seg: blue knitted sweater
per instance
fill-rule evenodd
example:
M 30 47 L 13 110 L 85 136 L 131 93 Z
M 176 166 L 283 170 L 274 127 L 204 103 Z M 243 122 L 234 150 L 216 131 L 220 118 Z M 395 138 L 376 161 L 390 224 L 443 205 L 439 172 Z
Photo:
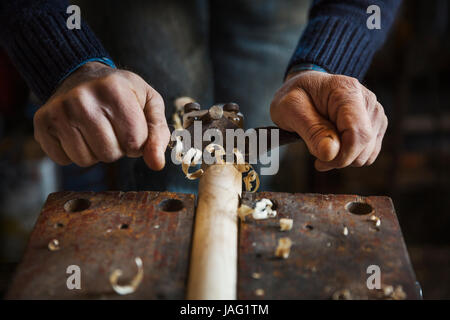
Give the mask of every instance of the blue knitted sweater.
M 41 101 L 46 101 L 63 78 L 84 61 L 95 58 L 109 58 L 108 54 L 86 23 L 82 22 L 81 29 L 68 29 L 66 23 L 69 16 L 66 12 L 69 3 L 64 0 L 0 0 L 0 45 L 4 47 L 32 90 Z M 401 0 L 315 0 L 310 10 L 308 24 L 288 65 L 288 69 L 301 64 L 310 63 L 321 67 L 329 72 L 347 75 L 362 79 L 374 54 L 384 41 L 393 21 Z M 380 9 L 381 29 L 368 29 L 366 22 L 370 15 L 366 9 L 371 5 L 377 5 Z

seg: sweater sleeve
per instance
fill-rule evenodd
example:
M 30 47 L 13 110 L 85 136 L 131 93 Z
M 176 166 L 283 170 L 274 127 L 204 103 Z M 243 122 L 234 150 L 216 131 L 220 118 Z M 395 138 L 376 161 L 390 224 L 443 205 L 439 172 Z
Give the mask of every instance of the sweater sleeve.
M 81 29 L 69 29 L 65 23 L 71 14 L 65 13 L 70 3 L 60 0 L 14 0 L 14 1 L 0 1 L 0 45 L 4 48 L 31 89 L 42 102 L 46 101 L 50 96 L 62 79 L 79 65 L 88 60 L 97 58 L 110 59 L 108 54 L 85 22 L 81 21 Z
M 348 75 L 362 80 L 370 64 L 374 54 L 384 42 L 397 13 L 401 0 L 314 0 L 309 13 L 309 22 L 297 46 L 288 66 L 288 71 L 300 64 L 310 63 L 320 66 L 331 73 Z M 372 13 L 367 13 L 367 8 L 372 5 L 377 5 L 380 9 L 380 29 L 368 29 L 367 20 Z

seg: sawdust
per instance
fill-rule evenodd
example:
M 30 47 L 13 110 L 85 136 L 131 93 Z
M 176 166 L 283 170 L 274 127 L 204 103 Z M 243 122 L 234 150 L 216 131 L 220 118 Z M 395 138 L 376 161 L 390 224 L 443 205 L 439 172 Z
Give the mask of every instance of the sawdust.
M 278 245 L 275 252 L 275 256 L 281 258 L 286 259 L 288 258 L 290 253 L 290 249 L 292 245 L 292 243 L 291 239 L 287 237 L 283 237 L 278 240 Z
M 293 219 L 283 218 L 281 218 L 279 222 L 280 224 L 280 231 L 288 231 L 292 229 L 293 225 Z

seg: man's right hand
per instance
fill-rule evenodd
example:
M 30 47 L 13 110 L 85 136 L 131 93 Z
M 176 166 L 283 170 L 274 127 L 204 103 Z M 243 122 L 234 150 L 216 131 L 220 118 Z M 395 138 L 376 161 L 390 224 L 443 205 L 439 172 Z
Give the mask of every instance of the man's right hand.
M 73 163 L 83 167 L 89 166 L 99 162 L 114 162 L 123 156 L 134 157 L 143 156 L 148 166 L 154 170 L 161 170 L 165 164 L 164 153 L 170 138 L 170 134 L 165 117 L 163 100 L 159 93 L 151 87 L 139 76 L 129 71 L 113 69 L 99 62 L 90 62 L 81 67 L 67 78 L 63 82 L 49 100 L 36 113 L 34 117 L 34 132 L 35 138 L 50 158 L 62 166 Z

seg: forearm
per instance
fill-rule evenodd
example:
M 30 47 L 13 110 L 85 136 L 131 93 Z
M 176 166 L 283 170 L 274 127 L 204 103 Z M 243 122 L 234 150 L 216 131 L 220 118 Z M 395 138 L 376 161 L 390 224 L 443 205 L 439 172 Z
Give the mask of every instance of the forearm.
M 81 29 L 68 29 L 66 23 L 69 16 L 66 12 L 69 5 L 67 1 L 55 0 L 15 0 L 8 3 L 5 1 L 0 4 L 0 37 L 1 43 L 32 90 L 42 102 L 46 101 L 61 81 L 81 64 L 91 59 L 108 58 L 108 54 L 85 22 L 81 21 Z
M 308 25 L 301 38 L 288 67 L 288 71 L 301 64 L 314 64 L 323 68 L 331 73 L 347 75 L 362 80 L 370 64 L 374 54 L 384 42 L 397 13 L 401 0 L 344 0 L 340 1 L 326 0 L 315 0 L 310 11 Z M 366 24 L 369 16 L 366 9 L 371 5 L 376 5 L 380 8 L 381 18 L 381 29 L 368 29 Z

